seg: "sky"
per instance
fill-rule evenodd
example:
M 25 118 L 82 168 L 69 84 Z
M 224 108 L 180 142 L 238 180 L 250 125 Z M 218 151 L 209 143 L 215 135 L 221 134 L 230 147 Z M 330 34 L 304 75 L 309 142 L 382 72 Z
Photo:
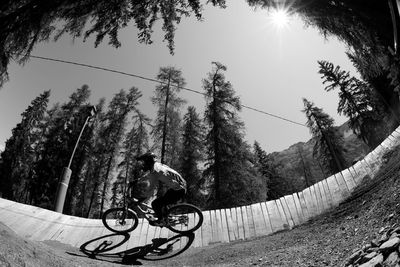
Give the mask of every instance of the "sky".
M 137 32 L 133 25 L 122 30 L 119 34 L 122 46 L 117 49 L 109 46 L 107 38 L 95 49 L 93 37 L 84 42 L 80 39 L 74 40 L 67 34 L 56 42 L 39 43 L 34 49 L 32 55 L 70 61 L 112 69 L 154 79 L 159 71 L 160 67 L 172 66 L 181 70 L 186 82 L 185 88 L 203 92 L 202 81 L 212 69 L 211 61 L 219 61 L 227 67 L 226 80 L 230 81 L 242 104 L 302 124 L 307 121 L 304 115 L 302 97 L 307 98 L 335 119 L 336 125 L 341 125 L 347 119 L 336 114 L 338 99 L 337 92 L 325 92 L 318 70 L 317 60 L 327 60 L 356 76 L 357 73 L 345 53 L 347 47 L 335 38 L 324 39 L 316 29 L 304 26 L 304 22 L 296 16 L 291 17 L 286 26 L 278 27 L 272 23 L 270 13 L 263 9 L 253 9 L 242 1 L 227 1 L 227 8 L 223 9 L 207 6 L 203 12 L 203 21 L 199 22 L 194 17 L 184 18 L 177 28 L 175 39 L 175 54 L 171 55 L 163 39 L 163 33 L 160 29 L 161 25 L 156 23 L 151 45 L 140 44 L 137 40 Z M 67 64 L 48 61 L 32 58 L 23 67 L 13 62 L 9 67 L 10 80 L 0 90 L 0 151 L 4 146 L 5 141 L 11 136 L 11 131 L 21 119 L 21 114 L 28 106 L 32 100 L 45 90 L 51 89 L 50 107 L 57 102 L 64 103 L 75 90 L 86 83 L 92 91 L 91 103 L 96 104 L 100 98 L 105 97 L 107 102 L 122 89 L 127 90 L 133 86 L 137 87 L 143 94 L 140 103 L 140 109 L 152 119 L 156 112 L 149 99 L 154 93 L 156 83 L 124 75 Z M 245 124 L 246 139 L 251 145 L 256 140 L 267 153 L 283 150 L 298 142 L 306 142 L 311 138 L 308 128 L 252 110 L 243 108 L 239 115 Z M 201 115 L 204 111 L 205 101 L 201 95 L 183 90 L 179 95 L 187 101 L 187 105 L 193 105 Z

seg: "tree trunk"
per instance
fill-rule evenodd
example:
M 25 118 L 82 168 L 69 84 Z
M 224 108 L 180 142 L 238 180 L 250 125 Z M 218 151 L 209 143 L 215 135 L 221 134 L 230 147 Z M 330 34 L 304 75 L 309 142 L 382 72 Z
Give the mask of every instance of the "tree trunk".
M 171 73 L 169 73 L 167 88 L 165 106 L 164 113 L 163 130 L 163 134 L 161 152 L 161 163 L 165 163 L 165 151 L 167 132 L 167 121 L 168 109 L 169 95 L 170 83 L 171 77 Z
M 111 168 L 111 164 L 113 159 L 113 157 L 111 156 L 108 161 L 107 170 L 105 176 L 102 195 L 101 201 L 100 212 L 100 218 L 102 217 L 104 205 L 106 194 L 108 179 L 109 173 Z

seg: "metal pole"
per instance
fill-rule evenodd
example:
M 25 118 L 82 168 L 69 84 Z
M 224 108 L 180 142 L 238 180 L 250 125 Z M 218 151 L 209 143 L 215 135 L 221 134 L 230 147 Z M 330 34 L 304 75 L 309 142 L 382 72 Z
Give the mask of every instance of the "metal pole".
M 69 183 L 72 172 L 72 170 L 70 169 L 74 155 L 78 146 L 80 139 L 89 120 L 92 116 L 94 116 L 96 112 L 96 108 L 92 105 L 90 112 L 85 121 L 84 125 L 83 125 L 75 145 L 69 161 L 68 166 L 63 168 L 63 170 L 61 178 L 60 178 L 58 186 L 56 195 L 55 210 L 57 212 L 62 213 Z

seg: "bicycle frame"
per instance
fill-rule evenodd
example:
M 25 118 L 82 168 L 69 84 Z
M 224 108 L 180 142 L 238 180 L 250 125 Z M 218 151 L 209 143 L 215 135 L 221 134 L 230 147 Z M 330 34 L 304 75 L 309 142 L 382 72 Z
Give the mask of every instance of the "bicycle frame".
M 134 198 L 133 199 L 131 203 L 130 203 L 132 207 L 131 210 L 140 218 L 146 218 L 149 222 L 151 217 L 155 217 L 155 213 L 151 206 L 150 206 L 145 203 L 140 202 L 138 199 Z M 124 206 L 127 207 L 128 207 L 128 205 Z

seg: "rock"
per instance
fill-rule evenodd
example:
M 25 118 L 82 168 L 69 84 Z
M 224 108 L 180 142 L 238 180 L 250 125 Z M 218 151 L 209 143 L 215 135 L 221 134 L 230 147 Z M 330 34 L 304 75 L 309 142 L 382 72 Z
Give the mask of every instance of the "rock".
M 384 251 L 393 250 L 397 248 L 397 247 L 400 243 L 400 239 L 399 237 L 395 237 L 385 242 L 379 247 L 380 251 Z
M 393 252 L 388 256 L 384 262 L 384 266 L 388 266 L 389 267 L 394 266 L 398 263 L 400 259 L 398 253 L 395 251 Z
M 380 238 L 378 242 L 380 243 L 378 244 L 381 244 L 387 241 L 388 241 L 389 237 L 388 238 L 387 233 L 384 233 Z
M 363 246 L 362 249 L 364 251 L 366 251 L 373 247 L 372 244 L 367 244 Z
M 378 255 L 369 261 L 358 266 L 361 267 L 377 267 L 382 265 L 384 259 L 382 254 L 380 254 Z
M 377 240 L 372 240 L 371 242 L 371 246 L 374 247 L 379 247 L 379 241 Z
M 387 228 L 383 227 L 377 232 L 380 234 L 382 234 L 385 230 Z
M 372 252 L 362 257 L 362 260 L 359 261 L 359 263 L 364 263 L 369 261 L 378 255 L 378 253 L 376 252 Z
M 360 256 L 362 254 L 362 250 L 358 250 L 349 257 L 347 263 L 349 265 L 353 264 Z
M 394 229 L 390 232 L 390 234 L 394 234 L 395 233 L 400 234 L 400 227 L 398 227 Z

